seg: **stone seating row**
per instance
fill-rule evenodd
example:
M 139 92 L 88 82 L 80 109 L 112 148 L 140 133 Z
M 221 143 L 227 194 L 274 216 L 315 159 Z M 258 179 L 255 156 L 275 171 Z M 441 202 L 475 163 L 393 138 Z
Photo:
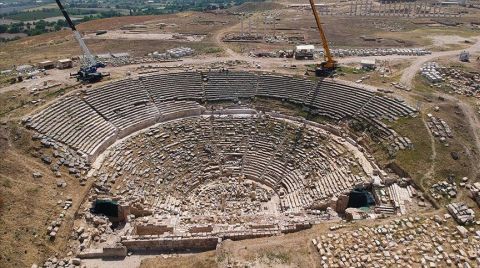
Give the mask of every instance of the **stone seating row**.
M 136 130 L 150 125 L 157 121 L 159 117 L 159 113 L 154 103 L 152 102 L 148 93 L 141 85 L 137 79 L 124 79 L 126 80 L 117 81 L 86 92 L 84 99 L 92 108 L 109 121 L 119 129 L 120 138 Z
M 257 92 L 257 96 L 270 97 L 274 97 L 289 100 L 296 103 L 302 103 L 305 101 L 305 97 L 313 90 L 315 83 L 312 81 L 305 79 L 294 78 L 286 76 L 260 75 Z
M 184 116 L 201 114 L 205 109 L 191 100 L 208 99 L 220 99 L 259 96 L 276 97 L 305 104 L 314 108 L 316 113 L 338 120 L 360 115 L 369 118 L 384 118 L 391 119 L 412 114 L 413 110 L 400 101 L 376 95 L 369 91 L 326 80 L 316 83 L 308 80 L 283 76 L 241 72 L 213 73 L 184 72 L 171 74 L 160 74 L 141 77 L 137 79 L 130 78 L 108 84 L 96 89 L 86 91 L 83 101 L 78 99 L 72 103 L 65 101 L 64 105 L 58 103 L 37 115 L 30 126 L 42 133 L 50 133 L 52 137 L 76 148 L 80 148 L 90 155 L 99 145 L 98 141 L 105 141 L 117 131 L 120 138 L 132 132 L 149 126 L 160 120 L 167 120 Z M 53 110 L 72 121 L 57 116 L 50 117 Z M 283 129 L 276 127 L 272 130 L 280 133 Z M 378 127 L 388 135 L 387 131 L 380 124 Z M 91 127 L 99 125 L 98 133 Z M 75 129 L 79 131 L 66 131 Z
M 169 74 L 155 75 L 148 78 L 149 83 L 144 82 L 145 87 L 156 96 L 153 92 L 171 92 L 168 98 L 173 99 L 177 96 L 187 98 L 200 99 L 204 90 L 205 100 L 235 100 L 239 98 L 250 98 L 257 96 L 278 98 L 301 104 L 305 104 L 317 109 L 319 114 L 324 115 L 336 120 L 354 115 L 358 112 L 363 112 L 368 115 L 393 119 L 397 117 L 411 115 L 415 111 L 399 101 L 381 96 L 376 96 L 373 92 L 336 82 L 325 80 L 316 83 L 310 80 L 285 76 L 262 74 L 258 75 L 245 72 L 231 71 L 227 72 L 214 72 L 202 73 L 204 80 L 202 81 L 200 74 L 191 72 L 170 74 L 174 77 L 181 76 L 196 78 L 183 80 L 193 82 L 191 86 L 176 82 L 173 84 L 165 82 Z M 194 88 L 192 96 L 181 89 L 190 87 Z M 159 100 L 163 102 L 164 98 Z
M 200 73 L 194 72 L 178 72 L 180 73 L 159 74 L 144 76 L 139 78 L 143 86 L 149 93 L 153 100 L 157 103 L 164 101 L 190 99 L 203 99 L 204 94 L 202 77 Z
M 117 111 L 120 111 L 125 108 L 136 103 L 143 103 L 150 102 L 150 98 L 146 90 L 143 89 L 138 82 L 132 79 L 126 79 L 113 82 L 95 89 L 86 91 L 85 101 L 108 120 L 117 117 Z
M 114 126 L 99 115 L 82 100 L 75 96 L 65 98 L 60 101 L 53 104 L 34 116 L 27 122 L 26 126 L 49 136 L 54 139 L 69 145 L 75 149 L 91 155 L 97 153 L 103 143 L 115 137 L 117 132 Z
M 234 100 L 240 98 L 253 98 L 255 95 L 255 89 L 257 86 L 257 76 L 246 72 L 225 72 L 217 73 L 213 72 L 206 75 L 206 81 L 204 86 L 206 99 L 211 101 L 218 100 Z
M 170 101 L 162 102 L 157 104 L 160 114 L 160 116 L 163 121 L 167 120 L 195 115 L 201 115 L 205 110 L 205 108 L 194 101 L 187 101 L 184 100 L 180 101 Z

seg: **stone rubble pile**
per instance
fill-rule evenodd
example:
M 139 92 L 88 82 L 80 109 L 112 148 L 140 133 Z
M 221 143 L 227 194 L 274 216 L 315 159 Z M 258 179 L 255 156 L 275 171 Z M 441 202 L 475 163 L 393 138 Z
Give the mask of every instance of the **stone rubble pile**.
M 437 87 L 453 92 L 460 95 L 471 96 L 477 96 L 480 92 L 480 74 L 477 72 L 471 72 L 449 67 L 444 67 L 435 62 L 427 62 L 421 69 L 421 73 L 429 82 Z
M 98 59 L 103 63 L 110 66 L 116 66 L 114 67 L 132 64 L 134 63 L 132 62 L 134 58 L 128 53 L 110 53 L 108 54 L 103 54 L 97 55 Z
M 100 61 L 110 66 L 114 66 L 115 67 L 127 65 L 138 64 L 175 61 L 180 60 L 185 57 L 191 56 L 195 54 L 195 50 L 191 48 L 187 47 L 180 47 L 167 50 L 163 53 L 157 51 L 149 53 L 145 56 L 141 57 L 136 57 L 132 56 L 128 53 L 122 53 L 106 54 L 98 55 Z
M 439 83 L 444 81 L 443 77 L 442 79 L 442 74 L 438 71 L 439 65 L 435 62 L 428 62 L 427 64 L 426 62 L 420 70 L 422 75 L 423 76 L 431 83 Z
M 239 182 L 238 178 L 225 178 L 220 182 L 216 182 L 206 185 L 201 185 L 193 190 L 192 195 L 193 199 L 198 200 L 202 200 L 202 202 L 196 202 L 192 205 L 192 209 L 200 213 L 204 212 L 208 216 L 208 211 L 215 207 L 219 208 L 225 213 L 229 214 L 240 213 L 244 214 L 261 213 L 263 208 L 262 203 L 269 202 L 274 194 L 273 190 L 260 187 L 257 183 L 246 181 L 242 183 Z
M 476 72 L 470 72 L 458 69 L 452 68 L 442 67 L 438 69 L 444 78 L 446 84 L 445 88 L 458 94 L 468 96 L 477 96 L 480 92 L 480 73 Z
M 428 119 L 427 124 L 434 137 L 438 138 L 442 143 L 446 143 L 448 142 L 447 138 L 453 138 L 453 135 L 451 130 L 447 123 L 443 120 L 430 114 L 428 114 Z
M 383 20 L 379 21 L 373 21 L 373 26 L 374 28 L 383 30 L 391 32 L 396 32 L 403 31 L 405 28 L 405 26 L 401 23 L 394 20 Z
M 466 184 L 466 187 L 469 191 L 469 195 L 480 207 L 480 182 L 476 182 L 472 184 Z
M 102 62 L 108 66 L 110 66 L 117 67 L 126 65 L 135 64 L 139 61 L 142 62 L 140 59 L 141 58 L 133 58 L 129 56 L 127 56 L 125 57 L 112 58 L 104 59 Z
M 86 177 L 84 176 L 90 168 L 90 164 L 85 156 L 69 147 L 58 142 L 48 136 L 41 134 L 36 134 L 31 138 L 40 143 L 40 147 L 34 151 L 34 155 L 42 160 L 44 164 L 49 166 L 54 175 L 58 178 L 62 178 L 62 167 L 71 175 L 79 179 L 81 185 L 86 185 Z M 57 179 L 57 187 L 66 187 L 66 182 L 62 179 Z
M 156 51 L 147 55 L 155 59 L 166 60 L 173 59 L 177 59 L 189 56 L 192 56 L 195 52 L 195 50 L 191 48 L 187 47 L 180 47 L 176 48 L 173 48 L 168 50 L 167 49 L 165 53 L 160 53 Z
M 399 182 L 389 183 L 389 185 L 378 185 L 374 183 L 375 186 L 373 191 L 377 201 L 375 208 L 375 212 L 385 214 L 401 215 L 406 214 L 408 210 L 407 207 L 412 205 L 415 197 L 419 197 L 419 206 L 425 207 L 423 195 L 419 194 L 415 188 L 404 180 L 400 180 Z M 389 177 L 387 180 L 391 180 Z
M 74 229 L 71 234 L 71 239 L 77 242 L 79 252 L 83 252 L 85 250 L 89 248 L 93 245 L 103 245 L 105 246 L 112 242 L 109 240 L 114 232 L 111 227 L 112 223 L 109 221 L 108 217 L 101 215 L 95 215 L 91 213 L 87 209 L 82 216 L 85 221 L 85 225 L 80 226 Z
M 331 52 L 333 56 L 338 57 L 352 57 L 359 56 L 366 57 L 383 56 L 394 55 L 417 56 L 422 56 L 431 54 L 431 51 L 420 48 L 362 48 L 360 49 L 332 49 Z M 281 50 L 277 51 L 265 52 L 251 51 L 249 56 L 260 57 L 289 57 L 293 56 L 293 51 L 288 51 Z M 315 57 L 323 57 L 324 53 L 322 49 L 316 49 L 315 52 Z
M 419 217 L 398 219 L 381 225 L 359 227 L 352 230 L 331 232 L 312 239 L 312 243 L 317 249 L 320 256 L 321 267 L 418 267 L 445 267 L 449 266 L 466 267 L 477 267 L 480 263 L 480 236 L 471 234 L 469 230 L 449 227 L 441 217 L 435 215 L 435 219 Z
M 62 211 L 57 219 L 50 224 L 47 228 L 47 233 L 50 239 L 51 240 L 55 240 L 62 222 L 66 215 L 67 211 L 72 205 L 72 198 L 70 197 L 66 197 L 68 198 L 64 201 L 60 200 L 56 203 L 60 206 L 63 207 L 63 211 Z
M 60 268 L 67 267 L 65 268 L 81 267 L 81 259 L 79 258 L 66 257 L 60 259 L 56 257 L 50 257 L 42 264 L 44 265 L 38 266 L 37 264 L 33 264 L 30 268 L 37 268 L 41 267 L 48 268 Z
M 176 59 L 160 57 L 155 56 L 151 53 L 146 56 L 140 57 L 134 57 L 130 56 L 126 57 L 110 58 L 103 60 L 102 62 L 109 66 L 117 67 L 126 65 L 143 64 L 156 63 L 181 61 L 181 59 Z
M 332 51 L 333 55 L 338 57 L 359 56 L 378 56 L 397 55 L 420 56 L 431 54 L 431 51 L 421 48 L 364 48 L 360 49 L 333 49 Z M 323 51 L 321 51 L 319 55 L 323 55 Z
M 369 134 L 372 140 L 378 142 L 382 142 L 387 147 L 389 154 L 393 157 L 400 150 L 404 150 L 413 148 L 413 144 L 408 137 L 401 136 L 387 125 L 380 120 L 368 118 L 368 117 L 360 115 L 349 122 L 349 126 L 354 130 L 358 132 L 364 132 Z
M 282 36 L 265 36 L 256 34 L 244 33 L 239 34 L 237 33 L 227 33 L 222 39 L 222 41 L 227 42 L 260 42 L 264 40 L 268 43 L 286 41 L 286 39 Z
M 440 199 L 441 197 L 442 196 L 450 198 L 455 198 L 457 195 L 457 186 L 455 182 L 453 181 L 449 182 L 450 180 L 448 181 L 443 181 L 436 183 L 431 186 L 432 197 L 436 199 Z
M 457 203 L 452 203 L 448 205 L 447 206 L 448 211 L 457 222 L 462 225 L 469 225 L 474 223 L 475 221 L 475 214 L 474 210 L 468 207 L 465 203 L 459 202 Z

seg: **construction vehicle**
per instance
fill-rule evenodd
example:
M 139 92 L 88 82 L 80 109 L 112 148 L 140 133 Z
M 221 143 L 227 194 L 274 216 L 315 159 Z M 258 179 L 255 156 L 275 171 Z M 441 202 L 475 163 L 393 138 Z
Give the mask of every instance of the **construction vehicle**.
M 85 83 L 94 83 L 100 81 L 103 77 L 109 74 L 103 74 L 97 71 L 98 68 L 104 68 L 106 64 L 96 61 L 95 59 L 86 45 L 81 35 L 77 30 L 73 22 L 64 8 L 60 0 L 55 0 L 59 8 L 73 32 L 75 38 L 79 44 L 83 52 L 84 60 L 83 65 L 77 73 L 70 76 L 76 77 L 78 81 L 81 81 Z
M 314 46 L 312 45 L 300 45 L 295 47 L 295 52 L 294 50 L 295 59 L 300 60 L 313 60 L 314 56 Z
M 320 18 L 317 12 L 316 6 L 315 5 L 314 0 L 309 0 L 315 19 L 322 43 L 324 52 L 324 61 L 317 65 L 315 70 L 316 76 L 324 77 L 331 76 L 335 71 L 337 67 L 337 62 L 333 59 L 328 43 L 328 41 L 322 28 Z

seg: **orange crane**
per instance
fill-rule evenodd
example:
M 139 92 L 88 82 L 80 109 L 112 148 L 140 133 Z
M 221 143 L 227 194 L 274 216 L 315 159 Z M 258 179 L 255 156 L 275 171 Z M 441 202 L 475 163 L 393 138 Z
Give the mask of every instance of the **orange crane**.
M 322 43 L 324 52 L 324 59 L 326 60 L 319 64 L 317 64 L 317 67 L 315 71 L 317 76 L 328 76 L 332 74 L 335 70 L 337 67 L 337 62 L 333 59 L 328 43 L 328 41 L 322 28 L 320 18 L 317 12 L 316 6 L 315 5 L 314 0 L 309 0 L 310 2 L 311 8 L 313 12 Z

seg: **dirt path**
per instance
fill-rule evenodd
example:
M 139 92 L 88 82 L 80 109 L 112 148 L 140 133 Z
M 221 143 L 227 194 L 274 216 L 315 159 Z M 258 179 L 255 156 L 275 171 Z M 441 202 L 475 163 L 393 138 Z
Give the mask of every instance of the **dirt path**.
M 243 58 L 243 56 L 237 53 L 230 48 L 228 47 L 226 43 L 222 41 L 223 36 L 227 33 L 231 31 L 236 27 L 237 27 L 242 23 L 240 22 L 235 25 L 225 28 L 223 28 L 216 32 L 214 36 L 214 41 L 216 45 L 223 49 L 228 56 L 234 59 L 239 58 Z
M 472 130 L 477 150 L 479 153 L 480 151 L 480 121 L 477 114 L 470 104 L 469 105 L 464 102 L 459 102 L 459 106 L 462 111 L 465 115 L 468 122 L 473 131 Z
M 419 71 L 423 64 L 441 57 L 446 57 L 459 55 L 463 51 L 467 51 L 471 53 L 480 52 L 480 41 L 477 37 L 475 44 L 466 49 L 448 51 L 434 52 L 432 54 L 423 56 L 417 57 L 409 67 L 404 70 L 400 79 L 400 82 L 409 88 L 413 88 L 413 80 L 415 76 Z
M 416 58 L 410 66 L 404 70 L 400 80 L 400 82 L 409 88 L 413 88 L 413 83 L 415 76 L 419 71 L 423 64 L 429 61 L 432 61 L 438 58 L 443 57 L 456 56 L 462 51 L 467 51 L 471 53 L 480 52 L 480 39 L 477 38 L 475 44 L 466 49 L 450 51 L 435 52 L 430 55 L 428 55 Z M 480 152 L 480 121 L 473 107 L 456 96 L 441 93 L 440 96 L 447 100 L 457 104 L 462 111 L 466 118 L 466 120 L 473 134 L 474 142 L 477 151 Z M 432 141 L 432 157 L 435 159 L 436 154 L 435 149 L 435 144 L 432 136 L 430 132 L 428 132 Z M 432 166 L 426 175 L 433 175 L 435 162 L 434 160 Z M 476 170 L 476 174 L 480 173 Z M 422 120 L 425 123 L 424 117 Z
M 436 149 L 435 139 L 429 128 L 425 119 L 425 115 L 420 115 L 423 123 L 428 134 L 431 142 L 432 153 L 431 157 L 432 163 L 426 174 L 424 174 L 420 180 L 420 184 L 422 188 L 426 189 L 424 183 L 425 179 L 429 179 L 433 177 L 435 173 L 436 158 L 437 154 Z
M 459 107 L 462 112 L 465 116 L 466 121 L 471 130 L 473 136 L 474 144 L 478 153 L 480 153 L 480 120 L 478 115 L 474 108 L 468 103 L 460 99 L 455 96 L 444 94 L 439 95 L 449 101 L 456 103 Z M 476 175 L 480 174 L 480 170 L 475 170 Z

